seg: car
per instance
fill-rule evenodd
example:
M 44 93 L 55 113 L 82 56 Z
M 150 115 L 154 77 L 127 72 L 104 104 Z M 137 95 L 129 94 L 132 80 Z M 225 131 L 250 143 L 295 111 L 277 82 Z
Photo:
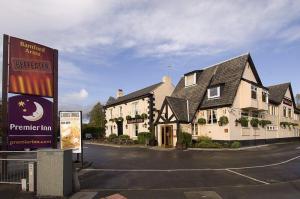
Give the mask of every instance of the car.
M 88 139 L 93 139 L 93 137 L 91 133 L 86 133 L 85 135 L 85 139 L 90 140 Z

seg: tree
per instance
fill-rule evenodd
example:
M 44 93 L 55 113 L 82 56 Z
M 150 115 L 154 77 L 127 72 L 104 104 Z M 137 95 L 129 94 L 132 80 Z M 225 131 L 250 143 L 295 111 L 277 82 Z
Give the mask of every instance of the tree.
M 297 94 L 296 97 L 296 104 L 299 109 L 300 107 L 300 94 Z
M 99 101 L 92 109 L 89 113 L 88 116 L 90 117 L 89 124 L 91 126 L 97 127 L 101 127 L 104 128 L 105 126 L 105 115 L 103 107 Z

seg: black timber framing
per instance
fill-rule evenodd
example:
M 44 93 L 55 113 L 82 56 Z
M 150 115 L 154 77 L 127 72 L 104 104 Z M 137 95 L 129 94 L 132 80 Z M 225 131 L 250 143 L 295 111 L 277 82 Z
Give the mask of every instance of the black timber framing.
M 158 114 L 157 120 L 156 120 L 155 124 L 164 124 L 173 123 L 177 123 L 179 122 L 177 118 L 173 112 L 169 117 L 169 113 L 168 108 L 169 106 L 172 111 L 173 111 L 171 107 L 169 105 L 167 101 L 168 100 L 164 100 L 164 101 L 160 110 Z M 163 118 L 162 114 L 164 110 L 165 111 L 165 115 Z M 162 121 L 164 122 L 159 122 L 160 119 L 164 120 Z M 176 119 L 172 121 L 171 121 L 174 117 Z
M 155 99 L 153 95 L 154 94 L 150 95 L 149 94 L 148 109 L 148 127 L 149 125 L 148 130 L 152 133 L 154 133 L 154 113 Z

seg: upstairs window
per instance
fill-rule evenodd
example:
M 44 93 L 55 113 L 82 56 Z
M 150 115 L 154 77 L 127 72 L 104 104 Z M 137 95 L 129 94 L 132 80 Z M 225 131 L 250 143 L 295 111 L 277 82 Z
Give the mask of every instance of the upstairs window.
M 216 87 L 210 88 L 208 90 L 208 98 L 210 99 L 215 98 L 219 98 L 220 96 L 220 86 Z
M 196 73 L 191 74 L 187 75 L 185 77 L 185 87 L 187 87 L 192 86 L 196 84 Z
M 134 117 L 139 114 L 138 109 L 138 102 L 134 102 L 133 104 L 132 102 L 132 117 Z
M 267 91 L 263 91 L 262 94 L 262 101 L 268 103 L 268 92 Z
M 122 106 L 120 106 L 119 109 L 119 113 L 120 117 L 123 117 L 122 110 Z
M 113 109 L 108 110 L 110 111 L 110 119 L 114 118 L 113 117 Z
M 291 118 L 292 118 L 292 111 L 289 107 L 288 112 L 288 117 Z
M 284 105 L 283 110 L 283 116 L 286 117 L 287 117 L 287 109 Z
M 253 99 L 257 99 L 257 87 L 253 85 L 251 85 L 251 98 Z

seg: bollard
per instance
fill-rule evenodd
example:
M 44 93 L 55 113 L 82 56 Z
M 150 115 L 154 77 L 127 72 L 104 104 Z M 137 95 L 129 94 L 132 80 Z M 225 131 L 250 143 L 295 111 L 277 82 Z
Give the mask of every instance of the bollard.
M 34 192 L 35 187 L 34 184 L 35 183 L 34 176 L 35 171 L 34 166 L 35 163 L 33 162 L 29 162 L 28 165 L 28 178 L 29 188 L 29 192 Z
M 21 185 L 22 191 L 27 191 L 27 182 L 26 178 L 22 178 L 24 179 L 21 179 Z

